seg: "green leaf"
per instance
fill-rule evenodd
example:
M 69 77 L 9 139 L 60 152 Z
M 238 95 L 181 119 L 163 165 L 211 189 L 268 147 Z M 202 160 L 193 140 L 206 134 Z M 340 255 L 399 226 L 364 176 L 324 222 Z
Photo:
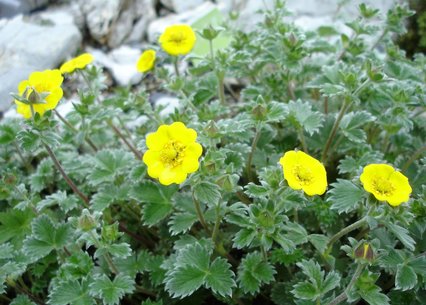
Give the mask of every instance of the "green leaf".
M 389 305 L 389 298 L 384 294 L 380 293 L 380 288 L 374 285 L 372 286 L 371 286 L 366 289 L 359 290 L 358 293 L 361 297 L 363 299 L 371 305 Z
M 156 224 L 170 214 L 173 208 L 172 201 L 172 197 L 176 192 L 178 190 L 178 186 L 160 186 L 152 182 L 147 181 L 139 184 L 132 188 L 130 192 L 130 197 L 140 202 L 144 203 L 143 208 L 143 220 L 146 225 L 151 226 Z
M 409 261 L 408 265 L 413 268 L 416 273 L 423 276 L 424 277 L 426 277 L 426 260 L 425 256 L 422 255 L 422 256 L 415 258 L 410 261 Z
M 173 297 L 177 297 L 181 298 L 190 295 L 197 290 L 203 285 L 206 276 L 206 272 L 197 268 L 197 267 L 187 265 L 187 266 L 178 267 L 174 271 L 170 273 L 166 279 L 166 289 Z
M 25 295 L 19 295 L 9 304 L 12 305 L 35 305 L 37 304 L 33 302 Z
M 301 262 L 297 263 L 297 266 L 302 269 L 302 272 L 314 283 L 316 283 L 317 287 L 320 287 L 323 280 L 324 275 L 324 271 L 321 271 L 321 269 L 318 263 L 313 260 L 309 260 L 309 261 L 304 260 Z
M 253 198 L 257 198 L 264 197 L 268 195 L 268 191 L 266 187 L 260 185 L 256 185 L 256 184 L 250 182 L 249 184 L 245 186 L 245 192 L 249 197 Z
M 403 264 L 399 265 L 398 266 L 397 271 L 395 279 L 395 283 L 396 289 L 403 290 L 401 291 L 406 291 L 411 289 L 414 288 L 417 283 L 417 276 L 413 268 L 407 265 Z
M 315 300 L 319 295 L 319 293 L 316 288 L 312 283 L 306 282 L 301 282 L 294 285 L 294 289 L 292 291 L 296 298 L 308 300 Z
M 328 244 L 329 239 L 327 236 L 320 234 L 310 234 L 308 237 L 308 239 L 320 253 L 324 253 L 327 247 L 327 242 Z
M 32 222 L 32 235 L 26 238 L 24 242 L 24 252 L 34 261 L 49 254 L 53 250 L 58 249 L 62 249 L 72 237 L 73 232 L 71 228 L 68 224 L 61 224 L 55 225 L 47 215 L 41 215 Z
M 87 281 L 82 281 L 81 283 L 75 280 L 69 280 L 71 281 L 61 282 L 54 286 L 52 290 L 49 295 L 49 299 L 48 304 L 53 305 L 91 305 L 96 304 L 94 299 L 89 296 L 89 289 Z
M 237 233 L 233 239 L 234 245 L 237 249 L 242 249 L 242 248 L 250 246 L 251 243 L 255 237 L 256 237 L 257 233 L 256 231 L 250 228 L 244 228 L 237 232 Z
M 384 224 L 404 245 L 406 247 L 412 251 L 414 251 L 416 242 L 414 240 L 409 234 L 408 230 L 400 226 L 390 222 L 386 221 Z
M 132 154 L 128 153 L 123 150 L 103 150 L 98 152 L 93 159 L 93 169 L 91 173 L 88 177 L 89 183 L 95 186 L 101 183 L 106 182 L 114 182 L 115 177 L 121 174 L 132 165 L 134 159 Z
M 187 232 L 198 219 L 196 215 L 189 213 L 177 213 L 172 216 L 170 221 L 169 222 L 170 230 L 172 235 L 178 235 L 178 234 Z
M 287 113 L 288 111 L 287 117 L 295 128 L 297 129 L 301 127 L 309 134 L 312 136 L 314 133 L 319 131 L 322 126 L 323 116 L 320 112 L 313 111 L 310 103 L 304 102 L 298 100 L 296 101 L 290 101 L 287 105 Z
M 31 152 L 35 151 L 40 145 L 41 143 L 40 136 L 30 130 L 21 130 L 17 135 L 17 139 L 19 143 L 21 148 L 26 151 Z
M 119 186 L 107 184 L 100 188 L 96 194 L 92 197 L 91 204 L 92 208 L 96 211 L 102 211 L 107 208 L 112 204 L 118 201 L 125 201 L 130 188 L 128 185 L 123 185 Z
M 214 205 L 218 203 L 221 198 L 221 194 L 219 190 L 219 186 L 215 184 L 208 182 L 200 182 L 194 186 L 194 195 L 197 200 L 201 202 L 206 203 L 210 205 Z
M 209 271 L 205 279 L 205 286 L 210 289 L 214 292 L 224 297 L 232 295 L 232 288 L 236 286 L 235 282 L 233 278 L 235 274 L 231 270 L 231 266 L 225 259 L 221 258 L 216 258 L 210 266 Z
M 355 143 L 365 143 L 367 137 L 365 132 L 363 128 L 366 124 L 375 120 L 376 118 L 372 115 L 366 111 L 359 111 L 355 112 L 348 113 L 343 117 L 339 126 L 343 134 L 351 141 Z
M 334 271 L 330 271 L 326 276 L 321 286 L 321 294 L 323 295 L 332 290 L 340 285 L 340 281 L 341 279 L 340 275 L 336 272 Z
M 73 209 L 77 208 L 79 203 L 77 198 L 73 195 L 67 196 L 67 193 L 64 191 L 58 191 L 55 193 L 47 196 L 37 204 L 37 210 L 41 212 L 44 208 L 53 206 L 54 205 L 58 205 L 64 212 L 68 212 Z
M 0 244 L 10 240 L 12 240 L 12 244 L 15 240 L 20 242 L 22 237 L 26 236 L 30 231 L 31 226 L 31 222 L 34 216 L 33 212 L 29 210 L 22 211 L 15 209 L 13 209 L 6 212 L 0 213 Z
M 103 304 L 112 305 L 119 304 L 120 300 L 125 294 L 132 293 L 134 289 L 134 280 L 128 276 L 120 274 L 115 276 L 112 282 L 109 277 L 105 275 L 103 275 L 95 279 L 93 283 L 90 284 L 90 293 L 92 296 L 101 298 L 103 300 Z
M 262 256 L 259 252 L 254 252 L 246 255 L 246 257 L 242 260 L 240 265 L 238 268 L 238 279 L 239 285 L 243 290 L 246 293 L 254 294 L 259 291 L 262 283 L 268 284 L 274 280 L 274 275 L 276 272 L 273 266 L 264 260 Z
M 332 203 L 330 208 L 336 210 L 339 214 L 343 213 L 347 213 L 356 210 L 360 201 L 364 198 L 365 192 L 360 188 L 351 182 L 347 180 L 337 179 L 337 182 L 330 185 L 334 188 L 328 191 L 329 196 L 327 201 Z

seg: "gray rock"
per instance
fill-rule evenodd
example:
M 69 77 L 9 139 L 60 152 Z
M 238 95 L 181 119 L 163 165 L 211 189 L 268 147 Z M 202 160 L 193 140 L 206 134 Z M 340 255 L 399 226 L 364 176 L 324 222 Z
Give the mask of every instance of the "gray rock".
M 148 40 L 151 42 L 156 42 L 159 36 L 165 29 L 167 27 L 174 24 L 191 24 L 207 15 L 218 6 L 210 2 L 206 2 L 192 10 L 190 10 L 180 14 L 171 14 L 161 18 L 159 18 L 150 23 L 148 29 Z
M 0 20 L 0 85 L 0 111 L 5 110 L 9 106 L 12 99 L 9 93 L 17 91 L 17 86 L 20 81 L 27 79 L 31 72 L 55 68 L 65 60 L 73 55 L 81 43 L 81 35 L 77 27 L 73 24 L 72 19 L 64 12 L 55 11 L 51 13 L 47 12 L 31 18 L 25 18 L 21 15 L 9 20 Z
M 6 17 L 9 18 L 14 16 L 18 14 L 25 14 L 29 12 L 38 8 L 43 7 L 47 5 L 49 1 L 47 0 L 0 0 L 0 18 Z
M 79 4 L 84 15 L 89 33 L 93 39 L 112 48 L 117 47 L 126 41 L 132 41 L 141 40 L 145 33 L 148 22 L 155 18 L 154 0 L 80 0 Z M 134 24 L 138 25 L 134 32 Z
M 182 13 L 195 8 L 204 2 L 204 0 L 184 0 L 186 1 L 178 0 L 161 0 L 161 3 L 168 8 L 176 13 Z
M 104 53 L 103 51 L 97 49 L 87 50 L 95 57 L 95 62 L 105 67 L 111 74 L 116 83 L 121 86 L 126 86 L 136 84 L 141 80 L 142 76 L 143 75 L 136 70 L 136 64 L 139 57 L 141 53 L 141 50 L 127 46 L 122 46 L 116 49 L 115 49 L 108 53 Z
M 180 109 L 182 106 L 178 98 L 175 96 L 159 93 L 155 93 L 151 95 L 151 99 L 153 103 L 155 108 L 160 111 L 159 113 L 160 117 L 165 118 L 174 113 L 176 109 Z

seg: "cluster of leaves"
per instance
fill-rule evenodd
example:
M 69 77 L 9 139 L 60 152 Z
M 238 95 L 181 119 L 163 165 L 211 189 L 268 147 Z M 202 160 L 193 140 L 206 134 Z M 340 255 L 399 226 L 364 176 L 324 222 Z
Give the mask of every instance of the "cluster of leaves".
M 192 64 L 183 75 L 177 76 L 164 67 L 173 60 L 162 56 L 153 75 L 135 88 L 121 88 L 112 93 L 105 92 L 103 72 L 96 66 L 84 71 L 92 86 L 81 85 L 78 101 L 64 119 L 51 112 L 32 121 L 11 119 L 0 121 L 0 290 L 2 301 L 15 305 L 42 304 L 59 305 L 120 304 L 323 304 L 363 300 L 372 305 L 401 304 L 421 304 L 425 294 L 426 266 L 424 234 L 426 229 L 425 146 L 426 57 L 419 54 L 411 60 L 391 41 L 392 36 L 403 33 L 403 19 L 412 14 L 405 6 L 396 6 L 383 17 L 374 9 L 360 4 L 360 16 L 346 23 L 347 28 L 323 27 L 306 33 L 287 21 L 285 5 L 278 0 L 275 9 L 263 12 L 265 20 L 250 32 L 235 31 L 231 23 L 225 26 L 232 40 L 228 47 L 206 55 L 187 58 Z M 140 156 L 146 149 L 145 136 L 161 124 L 181 121 L 196 131 L 204 152 L 198 170 L 179 186 L 163 186 L 148 177 Z M 327 169 L 329 189 L 325 195 L 310 197 L 287 186 L 277 162 L 284 152 L 295 148 L 303 150 L 323 161 Z M 398 168 L 408 177 L 413 190 L 410 201 L 396 208 L 370 198 L 358 180 L 362 168 L 369 163 L 389 163 Z M 167 114 L 148 99 L 153 90 L 164 91 L 179 97 L 180 107 Z M 365 220 L 364 225 L 335 241 L 330 236 L 361 219 Z M 64 179 L 52 157 L 52 153 L 82 194 L 78 194 Z M 373 249 L 373 257 L 355 255 L 364 243 Z M 211 28 L 201 33 L 216 43 Z

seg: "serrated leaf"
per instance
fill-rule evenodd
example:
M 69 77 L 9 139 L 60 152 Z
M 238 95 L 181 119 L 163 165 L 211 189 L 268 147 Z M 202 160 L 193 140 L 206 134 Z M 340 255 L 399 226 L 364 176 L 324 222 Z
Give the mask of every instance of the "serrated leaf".
M 206 203 L 210 205 L 214 205 L 218 203 L 221 197 L 221 194 L 219 190 L 219 185 L 208 182 L 200 182 L 194 186 L 194 194 L 195 198 L 201 202 Z
M 361 297 L 363 299 L 370 305 L 389 305 L 389 299 L 385 294 L 381 293 L 379 287 L 378 287 L 374 285 L 365 289 L 359 290 L 358 289 L 358 293 Z
M 152 182 L 144 182 L 139 184 L 132 188 L 130 192 L 130 196 L 136 200 L 145 203 L 143 206 L 143 217 L 144 223 L 150 226 L 154 225 L 163 219 L 171 212 L 173 208 L 172 201 L 172 197 L 179 188 L 176 186 L 160 186 Z
M 249 183 L 249 184 L 245 186 L 245 192 L 249 197 L 254 198 L 258 198 L 266 196 L 268 194 L 268 190 L 263 186 L 259 185 L 255 185 L 254 183 Z
M 415 272 L 412 267 L 409 266 L 404 264 L 400 264 L 402 265 L 398 265 L 397 271 L 395 279 L 395 283 L 396 289 L 403 290 L 401 291 L 406 291 L 412 289 L 417 283 L 417 276 Z
M 209 271 L 205 279 L 205 286 L 210 289 L 214 292 L 224 297 L 232 295 L 232 288 L 235 287 L 234 274 L 231 270 L 231 266 L 225 259 L 221 258 L 217 258 L 210 264 Z
M 122 150 L 104 150 L 97 152 L 93 159 L 93 169 L 91 173 L 88 177 L 88 181 L 95 186 L 101 183 L 106 182 L 113 182 L 116 176 L 121 174 L 130 167 L 134 158 L 131 154 Z
M 178 234 L 187 232 L 198 219 L 196 215 L 189 213 L 176 213 L 176 214 L 172 216 L 170 221 L 169 222 L 170 230 L 172 235 L 178 235 Z
M 310 280 L 314 282 L 312 283 L 316 283 L 317 287 L 319 287 L 323 280 L 324 275 L 324 271 L 321 271 L 321 268 L 319 264 L 313 260 L 304 260 L 296 264 L 309 279 Z
M 19 143 L 21 148 L 26 151 L 31 152 L 35 150 L 39 147 L 41 142 L 40 137 L 39 135 L 35 133 L 30 130 L 21 130 L 17 135 L 17 139 Z
M 42 211 L 44 208 L 54 206 L 52 205 L 57 205 L 65 212 L 67 212 L 73 209 L 78 207 L 78 199 L 73 195 L 67 196 L 67 193 L 64 191 L 59 191 L 55 193 L 47 196 L 37 204 L 37 207 L 36 207 L 38 211 Z
M 408 265 L 413 268 L 416 273 L 423 276 L 424 277 L 426 277 L 426 258 L 424 255 L 420 255 L 422 256 L 413 259 L 409 261 Z
M 355 143 L 364 143 L 367 137 L 365 132 L 363 128 L 366 124 L 375 120 L 376 118 L 371 114 L 366 111 L 356 111 L 358 112 L 353 112 L 345 114 L 341 121 L 339 126 L 343 134 L 351 141 Z
M 312 136 L 316 132 L 322 127 L 323 115 L 319 112 L 313 111 L 310 104 L 306 102 L 303 102 L 300 100 L 295 101 L 290 101 L 287 105 L 287 110 L 288 112 L 287 117 L 290 121 L 295 127 L 297 129 L 301 127 Z
M 21 243 L 21 238 L 25 236 L 30 232 L 31 226 L 31 222 L 34 216 L 33 212 L 29 210 L 22 211 L 17 209 L 13 209 L 6 212 L 0 213 L 0 243 L 3 243 L 7 241 L 12 240 L 12 244 L 15 239 Z
M 107 184 L 98 190 L 98 192 L 92 198 L 91 203 L 91 207 L 96 211 L 102 211 L 117 201 L 124 201 L 127 197 L 127 195 L 130 189 L 129 185 L 123 185 L 119 186 Z
M 321 286 L 321 294 L 323 294 L 323 295 L 332 290 L 340 285 L 340 281 L 341 279 L 340 275 L 336 272 L 334 271 L 330 271 L 326 276 Z
M 63 248 L 70 239 L 71 239 L 73 232 L 71 228 L 68 224 L 61 224 L 55 225 L 49 217 L 45 215 L 41 215 L 36 219 L 32 223 L 32 235 L 26 238 L 24 242 L 24 252 L 34 260 L 36 260 L 49 254 L 52 250 L 59 249 Z
M 385 222 L 385 226 L 404 244 L 404 246 L 413 251 L 415 250 L 415 245 L 416 243 L 413 238 L 409 235 L 409 231 L 406 229 L 400 226 L 390 222 Z
M 0 244 L 0 259 L 5 259 L 12 258 L 14 255 L 14 248 L 10 243 Z
M 309 300 L 315 300 L 318 296 L 319 294 L 313 284 L 308 282 L 301 282 L 294 285 L 294 289 L 292 291 L 296 298 L 300 299 Z
M 172 296 L 181 298 L 190 295 L 197 290 L 203 285 L 206 276 L 206 272 L 199 269 L 197 267 L 186 265 L 187 266 L 178 267 L 166 277 L 166 289 Z
M 327 236 L 320 234 L 310 234 L 308 237 L 308 239 L 320 253 L 324 253 L 327 247 L 327 242 L 328 244 L 329 239 Z
M 332 188 L 329 192 L 329 196 L 327 201 L 332 203 L 330 208 L 338 211 L 339 214 L 343 213 L 347 213 L 357 209 L 359 202 L 364 198 L 365 192 L 360 188 L 351 182 L 347 180 L 337 179 L 337 182 L 331 184 Z
M 112 282 L 105 274 L 95 279 L 93 283 L 90 284 L 90 293 L 92 296 L 101 298 L 103 300 L 103 304 L 108 305 L 112 305 L 119 304 L 120 299 L 126 294 L 133 292 L 134 288 L 134 280 L 128 276 L 120 274 L 117 274 Z
M 25 295 L 19 295 L 8 305 L 35 305 L 37 304 L 33 302 Z
M 91 305 L 96 304 L 94 299 L 89 295 L 89 289 L 87 281 L 82 281 L 81 283 L 75 280 L 69 280 L 71 281 L 61 282 L 53 288 L 49 295 L 49 299 L 48 304 L 53 305 Z
M 241 287 L 245 293 L 253 294 L 259 291 L 262 283 L 266 283 L 267 284 L 274 280 L 274 275 L 276 272 L 273 266 L 264 260 L 262 256 L 259 252 L 254 252 L 246 255 L 246 257 L 242 260 L 240 265 L 238 268 L 238 281 Z
M 268 122 L 278 122 L 282 121 L 285 116 L 287 112 L 287 108 L 286 108 L 285 104 L 274 101 L 273 101 L 269 103 L 268 104 L 266 120 Z
M 233 239 L 234 245 L 237 249 L 241 249 L 249 246 L 255 237 L 256 237 L 257 233 L 256 231 L 250 228 L 244 228 L 237 232 L 237 233 Z

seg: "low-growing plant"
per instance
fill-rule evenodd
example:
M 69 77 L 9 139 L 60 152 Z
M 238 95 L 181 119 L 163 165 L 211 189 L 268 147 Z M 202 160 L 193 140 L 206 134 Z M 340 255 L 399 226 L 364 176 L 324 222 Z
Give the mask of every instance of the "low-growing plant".
M 94 65 L 91 54 L 84 54 L 64 64 L 60 69 L 33 73 L 21 83 L 14 97 L 18 111 L 25 119 L 4 119 L 0 124 L 0 243 L 0 285 L 2 303 L 15 305 L 168 304 L 353 304 L 365 302 L 371 305 L 399 304 L 424 305 L 426 270 L 425 138 L 426 58 L 419 53 L 410 61 L 391 39 L 404 32 L 404 18 L 414 13 L 398 4 L 382 18 L 377 10 L 361 4 L 359 17 L 347 22 L 344 29 L 329 25 L 307 33 L 288 21 L 284 3 L 277 0 L 275 8 L 263 11 L 264 20 L 251 31 L 236 31 L 231 21 L 223 26 L 199 29 L 196 37 L 190 26 L 175 25 L 165 30 L 157 45 L 145 51 L 135 66 L 144 76 L 142 83 L 134 88 L 107 89 L 102 68 Z M 149 98 L 153 91 L 166 92 L 179 98 L 179 107 L 167 112 Z M 63 87 L 66 95 L 76 95 L 72 110 L 64 116 L 57 108 L 63 95 Z M 190 54 L 195 40 L 208 46 L 206 55 Z M 226 48 L 215 48 L 216 38 L 225 33 L 232 40 Z M 80 81 L 78 92 L 69 92 L 63 84 Z

